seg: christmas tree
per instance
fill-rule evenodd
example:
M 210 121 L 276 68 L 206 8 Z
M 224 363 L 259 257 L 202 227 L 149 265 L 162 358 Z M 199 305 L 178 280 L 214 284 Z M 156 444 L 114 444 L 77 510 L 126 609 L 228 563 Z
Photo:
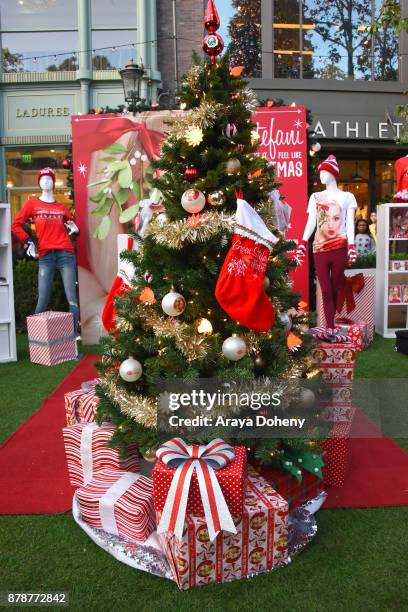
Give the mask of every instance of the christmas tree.
M 230 42 L 228 49 L 232 64 L 244 67 L 244 74 L 249 77 L 258 78 L 262 77 L 261 44 L 261 0 L 233 0 L 232 5 L 235 10 L 235 14 L 230 21 L 228 28 L 230 36 Z
M 299 295 L 292 291 L 289 273 L 297 263 L 287 255 L 296 245 L 284 240 L 273 225 L 273 204 L 268 195 L 276 186 L 271 165 L 257 153 L 258 138 L 251 118 L 258 101 L 241 76 L 241 68 L 230 65 L 230 58 L 226 55 L 216 62 L 197 60 L 183 79 L 179 99 L 186 112 L 171 123 L 158 161 L 154 162 L 155 176 L 151 183 L 161 194 L 164 211 L 153 217 L 142 239 L 136 235 L 140 248 L 122 254 L 135 268 L 131 288 L 114 301 L 117 312 L 113 332 L 104 342 L 104 356 L 99 368 L 103 379 L 97 391 L 100 398 L 98 420 L 110 419 L 117 427 L 112 443 L 121 446 L 135 441 L 146 457 L 152 456 L 163 439 L 156 431 L 157 399 L 163 388 L 163 380 L 193 381 L 202 378 L 239 381 L 250 389 L 271 379 L 283 379 L 290 386 L 312 369 L 307 336 L 304 332 L 308 317 L 299 307 Z M 254 450 L 256 457 L 264 463 L 276 463 L 297 474 L 292 459 L 301 456 L 305 467 L 320 473 L 321 463 L 315 452 L 316 443 L 308 438 L 247 440 L 244 433 L 238 442 Z M 237 247 L 241 257 L 233 257 Z

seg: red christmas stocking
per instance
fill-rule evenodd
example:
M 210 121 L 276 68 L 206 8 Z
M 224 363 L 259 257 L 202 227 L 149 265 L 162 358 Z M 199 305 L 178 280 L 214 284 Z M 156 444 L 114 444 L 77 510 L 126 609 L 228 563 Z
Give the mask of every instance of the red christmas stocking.
M 122 262 L 121 260 L 118 272 L 107 297 L 102 313 L 101 317 L 103 325 L 106 331 L 110 332 L 116 328 L 115 319 L 117 311 L 114 305 L 114 301 L 116 297 L 121 297 L 125 292 L 131 288 L 131 283 L 135 270 L 133 264 L 129 262 Z M 134 247 L 134 243 L 133 238 L 129 237 L 127 243 L 127 249 L 131 251 Z M 122 247 L 121 250 L 125 250 Z
M 263 288 L 263 283 L 268 259 L 273 246 L 278 240 L 267 228 L 260 216 L 245 200 L 237 199 L 236 225 L 231 247 L 224 261 L 216 286 L 215 295 L 219 304 L 231 318 L 250 329 L 258 331 L 267 331 L 272 327 L 275 317 L 273 304 Z

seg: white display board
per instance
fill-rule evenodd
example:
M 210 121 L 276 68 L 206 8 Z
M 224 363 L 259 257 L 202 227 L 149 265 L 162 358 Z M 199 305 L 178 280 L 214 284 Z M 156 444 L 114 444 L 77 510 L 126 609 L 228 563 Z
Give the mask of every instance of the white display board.
M 15 316 L 14 309 L 13 277 L 12 256 L 11 221 L 10 206 L 7 202 L 0 204 L 0 362 L 15 361 L 17 360 L 16 350 Z

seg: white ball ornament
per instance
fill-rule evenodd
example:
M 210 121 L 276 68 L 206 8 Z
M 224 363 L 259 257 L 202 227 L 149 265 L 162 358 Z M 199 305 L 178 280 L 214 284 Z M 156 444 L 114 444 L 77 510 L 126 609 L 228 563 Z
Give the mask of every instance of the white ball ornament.
M 181 201 L 182 206 L 188 213 L 193 214 L 200 212 L 204 208 L 206 201 L 204 194 L 198 189 L 189 189 L 184 192 L 182 196 Z
M 178 316 L 184 312 L 186 306 L 186 302 L 184 297 L 180 294 L 176 292 L 172 291 L 163 297 L 161 304 L 164 313 L 170 316 Z
M 318 152 L 321 150 L 321 144 L 319 142 L 315 142 L 317 143 L 312 144 L 311 149 L 315 152 L 317 153 Z
M 279 319 L 280 323 L 284 326 L 286 332 L 290 330 L 292 326 L 292 322 L 290 317 L 287 312 L 285 312 L 280 314 Z
M 301 388 L 300 393 L 300 403 L 301 407 L 306 408 L 310 408 L 314 406 L 316 400 L 315 395 L 312 390 L 311 390 L 307 388 Z
M 244 357 L 247 351 L 247 347 L 245 343 L 242 339 L 237 336 L 233 336 L 226 339 L 223 343 L 222 348 L 222 352 L 225 357 L 229 360 L 233 361 L 237 361 Z
M 143 371 L 142 366 L 139 361 L 131 357 L 122 362 L 119 368 L 119 373 L 122 379 L 128 382 L 134 382 L 138 380 L 141 376 Z

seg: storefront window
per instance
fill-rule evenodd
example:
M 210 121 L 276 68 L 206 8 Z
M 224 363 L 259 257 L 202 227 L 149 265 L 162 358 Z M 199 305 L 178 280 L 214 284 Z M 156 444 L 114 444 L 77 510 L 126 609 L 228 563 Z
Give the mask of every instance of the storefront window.
M 61 162 L 68 156 L 68 151 L 65 147 L 33 148 L 13 149 L 6 150 L 7 186 L 9 201 L 11 205 L 13 219 L 28 198 L 39 194 L 39 189 L 37 181 L 37 176 L 40 169 L 47 166 L 54 168 L 56 175 L 55 193 L 59 202 L 72 203 L 68 196 L 67 179 L 68 171 L 61 168 Z
M 52 32 L 2 33 L 3 72 L 36 72 L 62 70 L 76 70 L 78 66 L 78 58 L 71 52 L 78 48 L 78 35 L 76 31 L 70 32 Z
M 136 30 L 117 30 L 113 31 L 106 30 L 102 31 L 92 31 L 92 45 L 95 50 L 93 53 L 92 64 L 94 70 L 108 70 L 122 68 L 128 63 L 130 59 L 138 60 L 138 52 L 136 44 Z
M 390 196 L 394 195 L 395 191 L 394 166 L 394 162 L 387 160 L 389 161 L 376 161 L 376 180 L 375 199 L 376 203 L 387 201 L 390 201 Z
M 261 30 L 261 0 L 236 0 L 224 2 L 220 14 L 221 24 L 225 18 L 228 24 L 228 29 L 221 27 L 220 32 L 229 51 L 232 65 L 244 67 L 244 76 L 249 77 L 258 78 L 262 76 Z
M 93 29 L 101 27 L 108 28 L 136 27 L 136 10 L 137 0 L 91 0 L 91 20 Z
M 386 28 L 372 36 L 368 30 L 369 26 L 378 20 L 382 5 L 379 0 L 344 0 L 344 2 L 327 2 L 323 0 L 274 0 L 273 37 L 274 74 L 276 78 L 356 79 L 365 80 L 396 80 L 398 76 L 398 38 L 393 28 Z
M 77 28 L 77 2 L 64 0 L 0 0 L 0 21 L 2 30 L 17 29 L 50 29 L 63 27 L 64 28 Z

